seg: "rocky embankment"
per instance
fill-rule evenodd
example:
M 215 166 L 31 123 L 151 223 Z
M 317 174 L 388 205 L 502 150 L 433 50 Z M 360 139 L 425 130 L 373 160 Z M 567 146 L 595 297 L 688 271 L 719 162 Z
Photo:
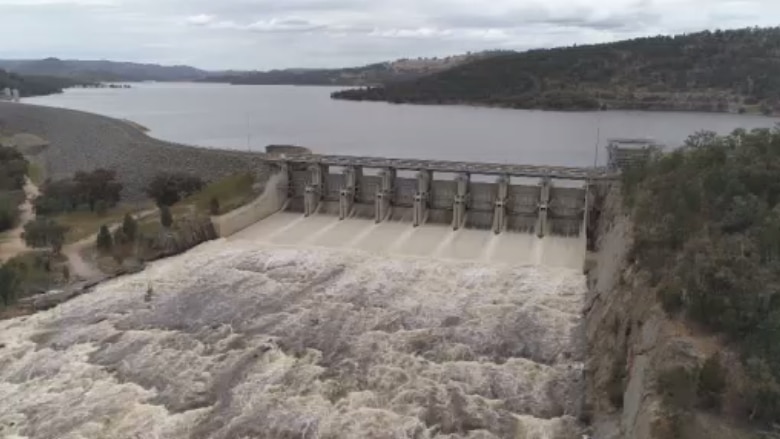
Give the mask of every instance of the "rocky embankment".
M 200 148 L 166 142 L 150 137 L 134 126 L 119 120 L 84 112 L 31 105 L 0 102 L 0 132 L 7 134 L 30 133 L 48 140 L 50 145 L 43 154 L 43 160 L 48 176 L 55 179 L 67 177 L 78 171 L 86 171 L 98 168 L 114 169 L 125 188 L 123 194 L 125 200 L 132 201 L 144 198 L 143 189 L 156 173 L 163 171 L 184 172 L 195 174 L 207 180 L 213 180 L 225 175 L 246 170 L 262 170 L 266 168 L 262 160 L 263 154 L 235 151 Z

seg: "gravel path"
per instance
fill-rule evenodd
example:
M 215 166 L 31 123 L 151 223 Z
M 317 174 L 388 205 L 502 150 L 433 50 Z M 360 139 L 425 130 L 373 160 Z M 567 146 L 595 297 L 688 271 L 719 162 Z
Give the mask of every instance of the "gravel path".
M 0 262 L 8 261 L 20 254 L 31 250 L 26 245 L 22 237 L 24 230 L 24 226 L 29 222 L 35 219 L 35 214 L 32 202 L 39 194 L 39 189 L 28 177 L 23 188 L 26 195 L 26 201 L 20 207 L 19 225 L 14 229 L 0 235 Z
M 84 280 L 91 281 L 96 279 L 103 278 L 106 274 L 101 271 L 97 266 L 95 260 L 88 260 L 84 258 L 84 252 L 89 248 L 95 248 L 97 236 L 99 234 L 95 233 L 79 241 L 64 246 L 62 252 L 67 258 L 69 262 L 71 270 L 71 275 Z M 158 208 L 153 208 L 138 213 L 133 216 L 138 221 L 142 220 L 150 216 L 158 214 Z M 113 232 L 115 228 L 121 227 L 122 221 L 111 224 L 107 224 L 108 229 Z
M 97 168 L 115 169 L 125 188 L 123 194 L 124 200 L 133 201 L 143 199 L 143 188 L 154 175 L 161 171 L 182 171 L 198 175 L 207 180 L 213 180 L 232 173 L 245 170 L 266 171 L 266 166 L 261 160 L 265 154 L 201 148 L 171 143 L 152 138 L 130 124 L 116 119 L 79 111 L 32 105 L 0 102 L 0 131 L 5 134 L 28 133 L 34 134 L 49 141 L 51 146 L 42 154 L 48 175 L 55 179 L 70 176 L 77 171 L 88 171 Z

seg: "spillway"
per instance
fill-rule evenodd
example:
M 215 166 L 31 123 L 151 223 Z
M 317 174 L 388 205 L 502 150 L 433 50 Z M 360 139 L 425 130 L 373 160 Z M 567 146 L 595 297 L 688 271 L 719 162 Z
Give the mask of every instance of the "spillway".
M 412 228 L 407 221 L 387 221 L 378 224 L 369 219 L 353 218 L 341 221 L 332 215 L 318 215 L 307 217 L 292 212 L 280 212 L 230 237 L 233 241 L 254 241 L 273 245 L 303 247 L 317 247 L 360 250 L 377 254 L 516 265 L 524 265 L 582 269 L 586 246 L 583 237 L 550 236 L 541 239 L 531 234 L 510 232 L 497 236 L 485 230 L 473 229 L 454 230 L 442 224 L 430 224 L 423 227 Z
M 166 438 L 443 439 L 559 439 L 579 437 L 584 427 L 579 421 L 584 390 L 582 313 L 587 285 L 581 268 L 585 254 L 584 234 L 548 234 L 544 237 L 512 228 L 509 220 L 499 235 L 489 227 L 452 227 L 451 221 L 427 221 L 413 228 L 407 215 L 389 215 L 382 221 L 353 213 L 342 219 L 321 204 L 307 216 L 291 205 L 285 179 L 273 179 L 258 203 L 231 218 L 244 225 L 260 214 L 264 219 L 226 237 L 202 245 L 187 253 L 151 264 L 145 271 L 101 284 L 94 291 L 48 311 L 0 322 L 0 438 Z M 226 221 L 217 225 L 223 230 L 236 229 Z

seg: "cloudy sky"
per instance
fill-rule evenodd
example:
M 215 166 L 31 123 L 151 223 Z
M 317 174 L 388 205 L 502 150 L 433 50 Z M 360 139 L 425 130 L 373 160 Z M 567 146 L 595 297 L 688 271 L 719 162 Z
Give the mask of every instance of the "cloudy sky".
M 38 58 L 53 56 L 62 58 L 105 59 L 192 65 L 210 69 L 264 69 L 290 67 L 332 67 L 358 65 L 403 57 L 437 56 L 489 49 L 522 49 L 610 41 L 638 36 L 687 32 L 706 29 L 777 25 L 780 18 L 780 1 L 776 0 L 0 0 L 0 58 Z

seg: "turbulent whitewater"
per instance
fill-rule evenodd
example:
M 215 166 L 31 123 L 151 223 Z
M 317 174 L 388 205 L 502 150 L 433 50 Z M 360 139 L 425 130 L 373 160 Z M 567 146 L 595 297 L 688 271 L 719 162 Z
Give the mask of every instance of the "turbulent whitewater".
M 586 286 L 582 271 L 563 257 L 568 244 L 553 244 L 535 249 L 513 247 L 521 257 L 514 262 L 505 256 L 512 250 L 486 232 L 448 236 L 448 230 L 404 231 L 377 251 L 370 247 L 385 230 L 367 222 L 340 235 L 339 225 L 315 218 L 300 220 L 280 214 L 234 237 L 207 243 L 183 255 L 155 263 L 144 272 L 102 284 L 95 291 L 48 311 L 0 323 L 0 437 L 23 438 L 483 438 L 578 438 L 583 382 L 582 308 Z M 458 242 L 469 242 L 473 258 L 459 258 Z M 423 236 L 434 232 L 441 243 Z

